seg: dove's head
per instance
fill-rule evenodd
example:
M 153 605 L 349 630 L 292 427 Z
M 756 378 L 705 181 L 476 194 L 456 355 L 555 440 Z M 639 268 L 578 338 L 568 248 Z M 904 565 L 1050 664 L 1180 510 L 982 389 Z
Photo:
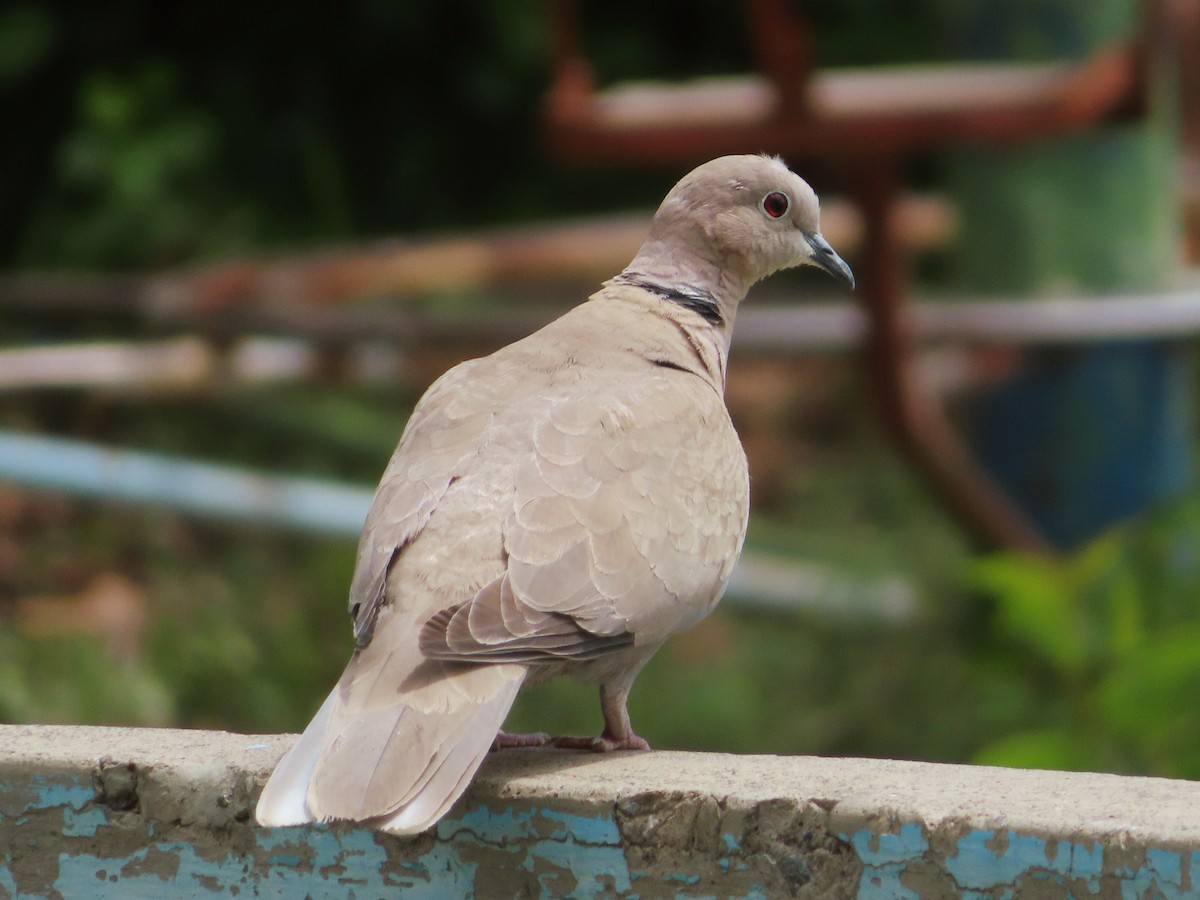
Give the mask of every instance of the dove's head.
M 665 198 L 655 216 L 650 235 L 652 241 L 676 244 L 676 251 L 711 258 L 729 276 L 733 276 L 746 287 L 778 270 L 805 265 L 817 266 L 854 287 L 854 274 L 821 234 L 819 224 L 819 201 L 811 187 L 777 158 L 752 155 L 724 156 L 699 166 L 678 182 Z

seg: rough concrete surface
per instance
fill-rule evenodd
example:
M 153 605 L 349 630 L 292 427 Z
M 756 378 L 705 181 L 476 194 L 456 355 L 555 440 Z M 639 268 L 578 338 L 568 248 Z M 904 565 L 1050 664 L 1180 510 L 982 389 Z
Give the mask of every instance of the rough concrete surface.
M 677 898 L 1200 897 L 1200 784 L 1162 779 L 998 769 L 877 760 L 747 756 L 662 752 L 600 756 L 560 751 L 506 751 L 489 758 L 470 792 L 432 832 L 408 840 L 347 825 L 267 830 L 253 825 L 252 806 L 265 777 L 293 737 L 140 729 L 0 726 L 0 897 L 274 897 Z

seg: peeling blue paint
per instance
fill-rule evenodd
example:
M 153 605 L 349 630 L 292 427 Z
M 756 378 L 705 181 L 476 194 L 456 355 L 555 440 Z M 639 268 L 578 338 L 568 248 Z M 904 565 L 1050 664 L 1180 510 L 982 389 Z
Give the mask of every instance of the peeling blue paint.
M 919 895 L 902 884 L 900 878 L 905 868 L 902 864 L 894 863 L 863 872 L 859 887 L 858 900 L 920 900 Z
M 545 861 L 571 872 L 578 883 L 575 896 L 582 900 L 590 900 L 603 894 L 611 895 L 612 890 L 627 892 L 632 887 L 628 864 L 623 851 L 619 846 L 606 847 L 580 844 L 574 841 L 542 842 L 529 848 L 528 868 L 533 871 L 535 859 Z M 558 893 L 551 892 L 550 896 L 562 896 Z M 544 884 L 544 875 L 538 878 Z
M 1200 852 L 1184 853 L 1153 849 L 1146 852 L 1146 865 L 1135 871 L 1126 866 L 1121 869 L 1121 893 L 1123 900 L 1139 900 L 1146 896 L 1174 898 L 1192 898 L 1200 894 Z
M 517 811 L 510 807 L 497 812 L 483 804 L 456 818 L 443 820 L 438 826 L 438 836 L 443 841 L 470 842 L 510 851 L 523 870 L 534 873 L 545 896 L 566 896 L 567 890 L 556 871 L 537 872 L 539 862 L 548 863 L 556 869 L 570 874 L 575 886 L 570 896 L 586 900 L 616 891 L 625 893 L 630 890 L 632 878 L 620 842 L 620 833 L 614 820 L 607 816 L 589 816 L 544 809 Z M 556 826 L 547 836 L 544 828 L 548 821 Z
M 1097 842 L 1090 842 L 1086 844 L 1072 843 L 1066 845 L 1069 850 L 1067 857 L 1070 861 L 1067 870 L 1063 873 L 1073 878 L 1086 878 L 1091 883 L 1097 883 L 1103 874 L 1104 848 Z M 1064 857 L 1060 850 L 1058 858 Z M 1049 858 L 1049 849 L 1046 854 Z
M 370 897 L 394 894 L 400 887 L 406 900 L 434 900 L 448 896 L 472 896 L 477 866 L 461 860 L 452 845 L 439 842 L 415 862 L 402 865 L 405 874 L 388 871 L 387 848 L 380 843 L 396 840 L 364 829 L 345 830 L 314 826 L 307 830 L 279 829 L 258 832 L 258 846 L 268 850 L 292 847 L 308 848 L 311 854 L 295 854 L 295 865 L 278 864 L 268 867 L 265 873 L 251 872 L 256 896 L 281 898 L 303 896 L 317 888 L 327 896 Z M 192 872 L 193 879 L 200 875 L 217 879 L 223 891 L 247 881 L 242 869 L 245 860 L 231 856 L 218 867 L 233 877 L 226 882 L 219 871 Z
M 942 863 L 960 896 L 968 899 L 1013 897 L 1023 878 L 1098 895 L 1106 877 L 1103 846 L 1097 841 L 1071 842 L 1007 831 L 975 830 L 963 836 Z M 923 827 L 912 823 L 902 826 L 898 833 L 879 834 L 865 829 L 841 838 L 850 842 L 865 866 L 858 894 L 859 900 L 918 899 L 918 894 L 902 883 L 901 876 L 915 863 L 928 862 L 930 847 Z M 1146 851 L 1146 864 L 1135 871 L 1126 866 L 1107 873 L 1108 879 L 1118 878 L 1123 896 L 1131 899 L 1144 897 L 1179 898 L 1200 896 L 1200 852 L 1181 854 L 1173 851 L 1152 849 Z
M 491 844 L 523 843 L 532 840 L 571 841 L 596 846 L 619 846 L 621 833 L 611 816 L 593 816 L 565 813 L 551 809 L 523 810 L 517 811 L 510 807 L 498 812 L 486 805 L 480 805 L 457 818 L 443 819 L 437 826 L 438 837 L 443 840 L 451 840 L 460 832 L 466 831 Z M 545 822 L 553 822 L 560 826 L 548 835 L 543 833 Z
M 498 845 L 517 844 L 539 836 L 533 826 L 533 815 L 528 812 L 518 813 L 511 807 L 497 813 L 486 805 L 481 805 L 456 819 L 443 819 L 437 826 L 438 838 L 443 841 L 453 840 L 462 832 L 469 832 L 485 842 Z
M 1017 833 L 982 830 L 965 835 L 957 844 L 956 854 L 946 859 L 946 868 L 960 887 L 970 890 L 990 891 L 998 886 L 1014 884 L 1020 877 L 1027 875 L 1044 878 L 1057 884 L 1080 881 L 1091 892 L 1099 892 L 1099 880 L 1103 874 L 1103 849 L 1097 843 L 1087 844 L 1048 841 L 1042 837 L 1021 835 Z
M 564 827 L 564 834 L 571 834 L 576 841 L 594 845 L 620 846 L 621 842 L 620 830 L 612 816 L 592 816 L 564 813 L 547 808 L 538 811 L 538 815 L 548 820 L 561 823 Z
M 619 827 L 611 813 L 586 814 L 539 807 L 477 805 L 439 824 L 436 842 L 413 843 L 359 828 L 331 827 L 242 831 L 248 855 L 204 856 L 176 825 L 121 819 L 120 829 L 139 828 L 145 843 L 114 858 L 102 855 L 103 839 L 112 822 L 110 810 L 97 803 L 89 773 L 70 778 L 30 777 L 18 783 L 0 783 L 0 823 L 9 826 L 36 822 L 39 816 L 62 817 L 51 847 L 38 838 L 0 849 L 0 898 L 37 895 L 18 883 L 13 866 L 23 853 L 46 854 L 52 889 L 69 898 L 210 897 L 220 893 L 283 899 L 307 894 L 355 899 L 401 894 L 408 900 L 474 895 L 477 877 L 487 878 L 478 860 L 500 860 L 542 896 L 595 900 L 601 897 L 673 896 L 702 900 L 724 877 L 741 886 L 734 891 L 716 889 L 716 895 L 765 900 L 771 894 L 761 885 L 747 885 L 741 833 L 722 831 L 716 854 L 681 853 L 678 867 L 666 872 L 630 870 Z M 1126 839 L 1118 859 L 1106 858 L 1102 841 L 1054 839 L 1012 831 L 982 829 L 965 832 L 946 852 L 921 824 L 910 822 L 884 833 L 866 827 L 842 837 L 864 865 L 857 895 L 861 900 L 913 900 L 919 896 L 909 877 L 943 877 L 947 888 L 968 899 L 1018 897 L 1030 883 L 1054 894 L 1119 894 L 1123 898 L 1161 897 L 1171 900 L 1200 896 L 1200 851 L 1147 843 L 1140 865 L 1122 862 L 1140 857 Z
M 885 833 L 881 834 L 865 829 L 857 832 L 849 839 L 860 858 L 869 867 L 908 862 L 925 854 L 929 849 L 929 844 L 923 827 L 912 823 L 903 825 L 897 834 Z M 843 841 L 848 838 L 842 834 Z
M 69 806 L 64 809 L 64 820 L 62 834 L 67 837 L 91 837 L 95 835 L 98 829 L 108 823 L 108 813 L 104 808 L 94 805 L 77 810 Z
M 53 780 L 41 775 L 32 775 L 22 786 L 23 792 L 34 796 L 34 800 L 25 807 L 30 810 L 40 809 L 63 808 L 78 811 L 93 803 L 95 799 L 95 791 L 90 782 L 83 783 L 79 780 L 72 780 L 68 782 Z M 13 786 L 4 786 L 5 792 L 13 792 Z
M 930 848 L 923 826 L 909 823 L 902 826 L 898 834 L 881 834 L 865 829 L 856 832 L 853 836 L 841 835 L 843 841 L 848 839 L 865 866 L 858 891 L 860 900 L 919 900 L 918 895 L 901 883 L 900 878 L 910 863 L 923 858 Z

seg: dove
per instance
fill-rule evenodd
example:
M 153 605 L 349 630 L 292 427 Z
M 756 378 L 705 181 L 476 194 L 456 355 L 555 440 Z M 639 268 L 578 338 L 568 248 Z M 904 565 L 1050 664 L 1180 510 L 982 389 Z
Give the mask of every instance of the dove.
M 434 825 L 460 797 L 491 748 L 545 745 L 606 751 L 650 749 L 631 727 L 626 701 L 638 673 L 664 641 L 710 614 L 726 587 L 746 535 L 750 493 L 747 461 L 723 400 L 726 367 L 737 307 L 754 283 L 788 266 L 815 265 L 853 286 L 853 273 L 819 232 L 819 200 L 809 185 L 773 156 L 726 156 L 699 166 L 671 188 L 650 223 L 649 235 L 630 264 L 581 304 L 526 338 L 448 371 L 421 397 L 382 476 L 361 537 L 349 596 L 356 648 L 343 674 L 306 729 L 273 770 L 257 802 L 256 821 L 270 827 L 348 820 L 396 834 L 416 834 Z M 562 674 L 598 685 L 604 728 L 598 737 L 556 739 L 500 731 L 522 685 Z

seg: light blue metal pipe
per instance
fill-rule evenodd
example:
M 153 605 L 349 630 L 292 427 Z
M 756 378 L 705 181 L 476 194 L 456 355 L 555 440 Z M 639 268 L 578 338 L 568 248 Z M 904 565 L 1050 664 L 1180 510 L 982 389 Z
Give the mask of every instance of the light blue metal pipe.
M 374 491 L 315 479 L 259 475 L 253 472 L 188 460 L 169 459 L 147 453 L 112 449 L 86 443 L 41 436 L 0 432 L 0 480 L 45 489 L 127 502 L 152 503 L 204 515 L 270 523 L 293 528 L 357 537 L 363 525 Z

